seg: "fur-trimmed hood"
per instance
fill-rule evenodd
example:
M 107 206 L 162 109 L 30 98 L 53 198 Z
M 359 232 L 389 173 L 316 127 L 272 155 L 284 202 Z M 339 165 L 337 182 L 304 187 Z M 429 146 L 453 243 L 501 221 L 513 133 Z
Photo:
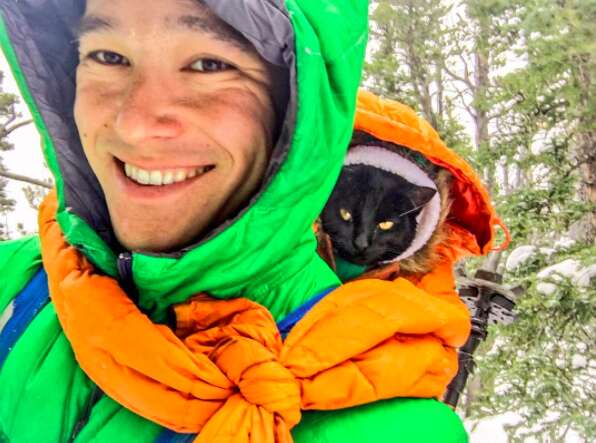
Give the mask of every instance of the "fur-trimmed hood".
M 367 134 L 379 140 L 404 147 L 420 154 L 434 165 L 440 168 L 435 178 L 440 194 L 442 205 L 439 227 L 426 246 L 400 263 L 402 272 L 422 272 L 443 256 L 453 261 L 469 255 L 485 255 L 492 249 L 495 237 L 494 226 L 499 225 L 505 229 L 492 204 L 486 188 L 468 163 L 452 150 L 448 148 L 428 122 L 418 116 L 413 109 L 399 102 L 383 99 L 365 91 L 359 91 L 355 125 L 355 131 Z M 385 149 L 392 149 L 390 144 L 382 144 Z M 449 173 L 441 173 L 441 169 Z

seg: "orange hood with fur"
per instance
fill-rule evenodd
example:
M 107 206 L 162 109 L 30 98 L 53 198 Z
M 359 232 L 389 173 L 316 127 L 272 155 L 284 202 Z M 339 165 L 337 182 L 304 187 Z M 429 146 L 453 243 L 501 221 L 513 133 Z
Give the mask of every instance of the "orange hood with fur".
M 452 263 L 465 255 L 485 255 L 494 247 L 494 225 L 502 226 L 508 240 L 498 248 L 505 248 L 509 240 L 509 234 L 493 208 L 487 191 L 470 165 L 457 154 L 448 148 L 428 122 L 421 118 L 409 107 L 398 102 L 382 99 L 367 91 L 359 91 L 355 125 L 355 130 L 367 133 L 380 140 L 404 146 L 418 152 L 436 165 L 446 169 L 453 175 L 450 192 L 451 207 L 446 220 L 449 236 L 438 246 L 438 252 Z

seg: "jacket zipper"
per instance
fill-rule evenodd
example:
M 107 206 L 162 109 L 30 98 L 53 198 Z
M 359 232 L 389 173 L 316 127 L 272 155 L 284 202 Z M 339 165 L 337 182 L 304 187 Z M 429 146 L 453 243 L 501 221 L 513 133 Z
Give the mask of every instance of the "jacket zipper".
M 129 252 L 123 252 L 118 255 L 117 263 L 117 267 L 119 276 L 119 280 L 122 287 L 130 299 L 137 305 L 138 299 L 138 294 L 136 286 L 133 279 L 133 273 L 132 269 L 133 261 L 133 255 Z

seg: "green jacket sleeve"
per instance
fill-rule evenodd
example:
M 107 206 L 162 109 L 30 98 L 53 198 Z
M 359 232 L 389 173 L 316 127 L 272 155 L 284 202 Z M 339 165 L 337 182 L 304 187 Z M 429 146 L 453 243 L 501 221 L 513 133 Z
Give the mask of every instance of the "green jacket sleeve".
M 41 257 L 40 253 L 39 240 L 37 236 L 30 236 L 16 240 L 0 242 L 0 317 L 8 305 L 14 298 L 26 285 L 34 275 L 41 265 Z
M 292 433 L 296 443 L 400 443 L 468 443 L 468 437 L 460 419 L 447 405 L 431 399 L 402 399 L 389 400 L 338 411 L 312 411 L 304 413 L 302 420 Z

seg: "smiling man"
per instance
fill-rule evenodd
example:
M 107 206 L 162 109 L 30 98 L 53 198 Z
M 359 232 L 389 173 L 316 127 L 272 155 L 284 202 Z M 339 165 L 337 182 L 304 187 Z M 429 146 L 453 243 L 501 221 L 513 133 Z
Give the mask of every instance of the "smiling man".
M 86 157 L 102 188 L 117 239 L 127 250 L 159 252 L 178 249 L 191 243 L 208 225 L 223 221 L 254 193 L 263 176 L 273 144 L 274 116 L 271 93 L 271 65 L 262 59 L 246 39 L 233 29 L 217 20 L 208 10 L 192 1 L 123 2 L 115 8 L 115 1 L 90 1 L 80 27 L 79 44 L 80 63 L 77 69 L 77 85 L 74 115 Z
M 358 313 L 376 312 L 370 307 L 350 308 L 352 302 L 388 295 L 374 284 L 355 285 L 346 298 L 340 288 L 338 278 L 318 256 L 312 226 L 337 179 L 351 133 L 367 31 L 367 1 L 195 0 L 71 0 L 67 1 L 11 0 L 0 2 L 0 41 L 42 136 L 45 156 L 56 180 L 56 188 L 41 205 L 39 236 L 0 244 L 0 441 L 14 442 L 250 442 L 296 442 L 463 441 L 466 436 L 456 415 L 435 400 L 395 400 L 395 396 L 438 396 L 450 375 L 437 363 L 455 355 L 434 333 L 448 327 L 430 320 L 405 342 L 392 327 L 381 337 L 378 321 L 365 321 Z M 400 360 L 412 354 L 420 369 L 410 384 L 393 372 Z M 319 323 L 337 328 L 329 335 L 299 317 L 322 296 L 312 313 L 331 317 Z M 336 320 L 330 306 L 340 307 L 347 299 L 350 322 Z M 408 352 L 410 342 L 420 342 L 426 351 L 419 355 Z M 301 332 L 312 330 L 327 338 L 300 338 Z M 375 342 L 361 347 L 362 336 L 375 336 Z M 331 357 L 346 348 L 345 357 Z

